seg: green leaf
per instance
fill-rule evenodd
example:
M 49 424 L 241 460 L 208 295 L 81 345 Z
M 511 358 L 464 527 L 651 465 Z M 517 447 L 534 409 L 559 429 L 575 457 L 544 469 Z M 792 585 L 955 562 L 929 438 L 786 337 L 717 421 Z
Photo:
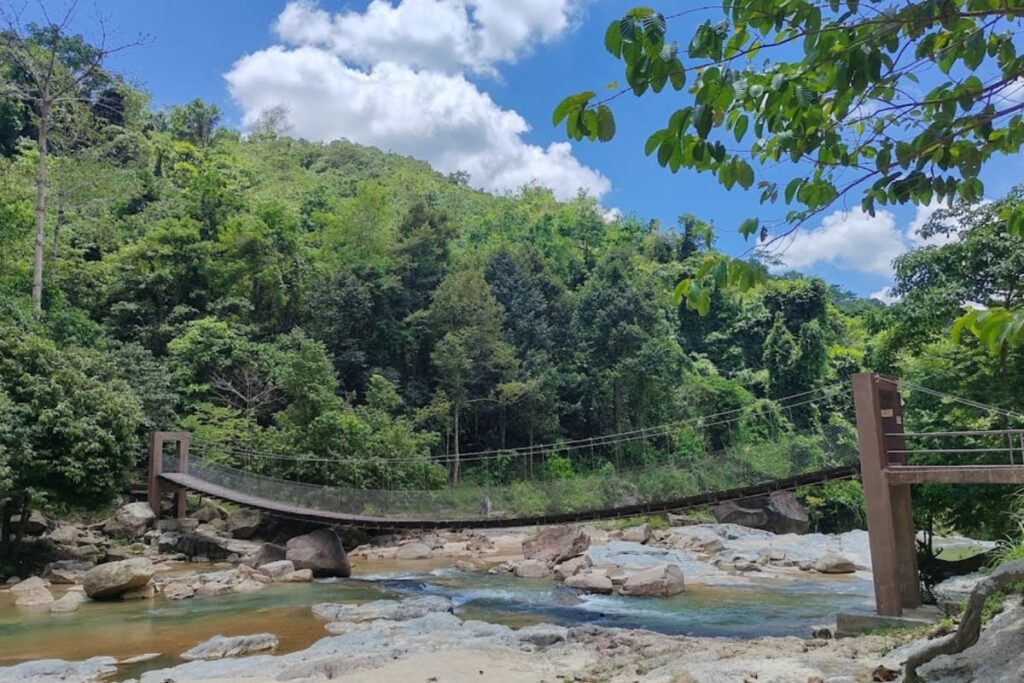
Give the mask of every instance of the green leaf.
M 737 142 L 741 142 L 741 141 L 747 130 L 749 125 L 749 118 L 744 114 L 739 117 L 736 121 L 733 129 L 735 138 Z
M 604 39 L 606 50 L 618 59 L 622 56 L 622 38 L 621 25 L 620 21 L 612 21 L 606 31 Z
M 601 104 L 597 110 L 597 136 L 600 141 L 605 142 L 611 140 L 615 133 L 615 124 L 613 114 L 608 106 Z
M 748 218 L 742 222 L 739 228 L 739 231 L 744 238 L 749 238 L 749 236 L 755 234 L 759 228 L 759 218 Z

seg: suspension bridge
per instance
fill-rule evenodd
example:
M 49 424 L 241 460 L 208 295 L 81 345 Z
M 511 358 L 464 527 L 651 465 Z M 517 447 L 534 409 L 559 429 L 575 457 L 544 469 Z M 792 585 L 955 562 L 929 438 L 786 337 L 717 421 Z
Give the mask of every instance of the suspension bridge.
M 1024 429 L 906 432 L 900 388 L 999 414 L 1005 421 L 1024 419 L 1018 414 L 872 373 L 860 373 L 851 382 L 780 399 L 770 406 L 757 405 L 616 434 L 538 446 L 430 457 L 319 457 L 265 452 L 237 445 L 195 442 L 186 432 L 156 432 L 151 435 L 148 483 L 150 505 L 159 516 L 163 495 L 174 494 L 178 516 L 185 516 L 186 491 L 287 517 L 330 525 L 354 525 L 371 528 L 507 527 L 572 522 L 684 510 L 732 500 L 739 500 L 839 479 L 859 478 L 863 482 L 878 612 L 890 616 L 920 604 L 915 536 L 910 507 L 910 485 L 922 483 L 1024 484 Z M 581 465 L 573 477 L 524 478 L 496 485 L 410 486 L 422 469 L 422 482 L 436 481 L 437 468 L 457 463 L 467 469 L 520 460 L 523 464 L 556 456 Z M 397 466 L 405 473 L 401 485 L 363 488 L 308 483 L 278 475 L 285 469 L 322 480 L 339 471 L 390 470 Z M 716 440 L 728 443 L 730 433 L 741 431 L 749 438 L 710 451 L 697 445 Z M 935 457 L 970 455 L 973 465 L 936 464 Z M 816 414 L 815 428 L 796 429 L 799 415 Z M 953 446 L 931 447 L 937 439 L 954 442 Z M 622 450 L 630 451 L 629 465 L 622 466 Z M 909 449 L 908 440 L 922 445 Z

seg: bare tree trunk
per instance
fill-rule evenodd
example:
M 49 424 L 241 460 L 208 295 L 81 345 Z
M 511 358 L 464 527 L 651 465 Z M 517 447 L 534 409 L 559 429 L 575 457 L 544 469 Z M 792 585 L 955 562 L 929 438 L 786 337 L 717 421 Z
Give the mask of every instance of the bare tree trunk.
M 57 212 L 55 224 L 51 254 L 52 261 L 56 264 L 60 256 L 60 244 L 62 227 L 65 221 L 66 178 L 65 176 L 66 170 L 63 155 L 58 158 L 58 181 L 57 204 Z
M 35 310 L 41 312 L 42 304 L 44 259 L 45 251 L 45 226 L 46 192 L 47 177 L 46 172 L 48 127 L 50 111 L 50 103 L 45 100 L 41 104 L 41 110 L 39 120 L 38 143 L 39 158 L 36 179 L 35 232 L 34 263 L 32 293 Z
M 456 486 L 459 482 L 460 474 L 460 419 L 461 406 L 456 402 L 454 416 L 454 436 L 453 434 L 454 448 L 452 474 L 452 484 Z
M 9 557 L 12 553 L 10 544 L 11 532 L 11 524 L 13 513 L 14 505 L 13 501 L 7 501 L 0 510 L 0 557 L 5 558 Z

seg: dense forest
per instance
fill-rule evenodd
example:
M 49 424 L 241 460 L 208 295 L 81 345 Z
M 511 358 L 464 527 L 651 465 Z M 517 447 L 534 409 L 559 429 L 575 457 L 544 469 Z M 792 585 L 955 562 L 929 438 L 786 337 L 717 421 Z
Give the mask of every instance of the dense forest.
M 149 430 L 181 428 L 193 432 L 197 454 L 303 481 L 362 488 L 440 488 L 448 483 L 510 482 L 523 476 L 566 478 L 745 445 L 756 460 L 766 422 L 797 440 L 850 429 L 850 407 L 826 392 L 862 369 L 887 372 L 940 391 L 1012 410 L 1024 407 L 1024 365 L 1019 348 L 992 351 L 967 335 L 954 341 L 949 331 L 964 302 L 1010 307 L 1024 297 L 1024 241 L 1007 233 L 999 208 L 1024 201 L 1018 192 L 996 202 L 937 211 L 921 236 L 956 233 L 909 252 L 896 261 L 896 304 L 886 306 L 797 273 L 775 275 L 745 294 L 716 293 L 704 317 L 673 300 L 673 288 L 715 250 L 706 218 L 683 213 L 675 226 L 633 215 L 611 217 L 588 195 L 563 203 L 538 186 L 500 197 L 473 189 L 464 174 L 440 175 L 425 163 L 341 140 L 321 145 L 287 135 L 286 112 L 271 110 L 248 132 L 221 127 L 217 107 L 198 101 L 155 111 L 145 93 L 104 72 L 75 81 L 76 96 L 58 103 L 42 137 L 37 98 L 0 98 L 0 498 L 7 541 L 11 517 L 37 505 L 58 511 L 105 505 L 121 492 L 137 466 Z M 940 527 L 999 537 L 1013 527 L 1011 490 L 927 487 L 915 511 Z M 662 441 L 645 439 L 580 458 L 547 454 L 533 462 L 520 456 L 532 446 L 590 439 L 741 409 L 769 419 L 731 422 L 727 430 L 680 428 Z M 915 429 L 1004 426 L 1008 416 L 914 392 L 907 397 Z M 822 529 L 860 524 L 857 484 L 841 483 L 803 494 Z M 42 284 L 37 312 L 32 295 L 40 162 L 45 164 Z M 33 49 L 56 51 L 70 77 L 85 44 L 53 46 L 40 34 Z M 0 83 L 29 79 L 16 63 L 0 63 Z M 821 398 L 795 408 L 785 402 L 801 394 Z M 486 452 L 508 457 L 453 457 Z

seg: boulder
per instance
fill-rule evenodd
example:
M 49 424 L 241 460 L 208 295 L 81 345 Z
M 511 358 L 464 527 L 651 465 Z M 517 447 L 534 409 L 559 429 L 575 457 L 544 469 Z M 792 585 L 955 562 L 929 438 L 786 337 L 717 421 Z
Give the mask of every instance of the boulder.
M 286 547 L 271 543 L 263 543 L 251 559 L 251 566 L 257 567 L 274 562 L 286 559 Z
M 103 527 L 104 532 L 112 536 L 129 537 L 134 538 L 143 535 L 155 522 L 156 516 L 147 502 L 135 502 L 120 507 L 112 518 Z
M 24 683 L 53 683 L 58 681 L 66 683 L 83 683 L 97 681 L 104 679 L 116 673 L 116 658 L 103 656 L 80 661 L 68 661 L 57 659 L 44 659 L 25 662 L 9 667 L 0 667 L 0 681 Z
M 762 506 L 750 501 L 726 501 L 714 505 L 713 512 L 716 520 L 723 524 L 735 524 L 752 528 L 763 529 L 767 527 L 768 521 L 767 511 Z
M 227 545 L 227 540 L 214 534 L 197 530 L 181 534 L 177 546 L 177 551 L 183 554 L 190 559 L 203 559 L 211 561 L 225 560 L 231 553 Z
M 227 529 L 235 539 L 249 539 L 256 533 L 262 522 L 262 516 L 259 510 L 247 508 L 240 508 L 229 515 L 227 522 Z
M 830 574 L 841 574 L 852 573 L 856 571 L 856 565 L 851 559 L 838 553 L 830 552 L 815 561 L 812 568 L 819 573 Z
M 258 634 L 227 637 L 218 635 L 192 648 L 181 655 L 182 659 L 189 660 L 211 660 L 248 655 L 254 653 L 272 651 L 278 647 L 278 639 L 275 635 L 268 633 L 260 633 Z
M 728 501 L 717 504 L 714 508 L 714 515 L 719 523 L 737 524 L 746 527 L 765 530 L 778 534 L 796 533 L 801 535 L 809 529 L 809 518 L 806 511 L 799 502 L 792 491 L 779 491 L 767 496 L 736 501 Z
M 146 586 L 152 578 L 154 573 L 154 567 L 148 558 L 133 558 L 99 565 L 89 570 L 83 577 L 83 585 L 88 596 L 95 599 L 113 598 L 121 595 L 126 592 Z
M 61 560 L 49 564 L 44 571 L 43 576 L 48 579 L 52 584 L 59 585 L 69 585 L 79 583 L 86 572 L 94 566 L 94 563 L 84 560 Z
M 332 528 L 322 528 L 307 534 L 290 539 L 286 547 L 286 559 L 291 560 L 296 569 L 310 569 L 315 577 L 328 577 L 332 576 L 347 577 L 351 576 L 351 568 L 340 538 Z
M 633 542 L 642 544 L 648 542 L 654 533 L 651 526 L 648 522 L 644 524 L 628 528 L 623 530 L 622 537 L 623 541 Z
M 606 571 L 599 569 L 587 569 L 565 579 L 565 586 L 587 593 L 604 594 L 609 594 L 613 592 L 613 584 Z
M 159 519 L 156 523 L 156 530 L 163 532 L 172 532 L 179 533 L 196 530 L 200 521 L 192 518 L 170 518 L 168 519 Z
M 433 552 L 431 547 L 424 543 L 418 541 L 402 545 L 396 550 L 396 559 L 407 560 L 427 559 L 432 557 Z
M 677 564 L 664 564 L 630 574 L 621 588 L 621 594 L 635 596 L 669 596 L 684 592 L 684 577 L 682 569 Z
M 537 559 L 552 565 L 560 563 L 583 554 L 589 546 L 589 537 L 581 528 L 574 526 L 556 526 L 544 529 L 534 536 L 522 542 L 522 551 L 525 559 Z
M 63 613 L 77 611 L 81 604 L 89 600 L 81 590 L 69 590 L 59 599 L 51 603 L 48 611 Z
M 58 526 L 47 535 L 56 543 L 66 545 L 74 544 L 78 539 L 80 531 L 77 527 L 65 524 Z
M 256 576 L 244 579 L 233 586 L 232 590 L 237 593 L 249 593 L 256 592 L 265 588 L 266 584 L 260 581 L 256 580 Z
M 195 590 L 190 586 L 182 582 L 172 582 L 163 587 L 162 592 L 165 597 L 170 600 L 180 600 L 192 598 L 195 594 Z
M 39 536 L 46 532 L 50 525 L 45 516 L 40 511 L 32 511 L 29 514 L 22 527 L 24 534 L 30 536 Z M 21 515 L 14 515 L 11 519 L 12 528 L 17 530 L 21 521 Z
M 49 583 L 38 577 L 31 577 L 18 583 L 11 588 L 11 592 L 15 598 L 15 605 L 23 607 L 36 607 L 52 603 L 55 599 L 48 589 Z
M 228 516 L 228 512 L 221 507 L 207 500 L 203 505 L 190 516 L 200 522 L 209 524 L 215 520 L 226 520 Z
M 550 571 L 546 562 L 538 559 L 527 559 L 519 563 L 515 570 L 516 576 L 523 578 L 543 578 L 550 575 Z
M 785 534 L 790 533 L 803 534 L 808 531 L 810 525 L 809 516 L 792 491 L 781 491 L 770 494 L 766 510 L 768 515 L 768 530 L 772 531 L 777 534 Z
M 282 576 L 289 574 L 295 571 L 295 566 L 290 560 L 281 560 L 261 565 L 256 570 L 272 579 L 278 579 Z
M 153 599 L 156 594 L 156 585 L 151 581 L 143 586 L 126 591 L 120 595 L 122 600 Z
M 552 573 L 557 580 L 564 581 L 569 577 L 591 567 L 592 563 L 589 557 L 585 555 L 568 560 L 559 564 L 554 567 Z

